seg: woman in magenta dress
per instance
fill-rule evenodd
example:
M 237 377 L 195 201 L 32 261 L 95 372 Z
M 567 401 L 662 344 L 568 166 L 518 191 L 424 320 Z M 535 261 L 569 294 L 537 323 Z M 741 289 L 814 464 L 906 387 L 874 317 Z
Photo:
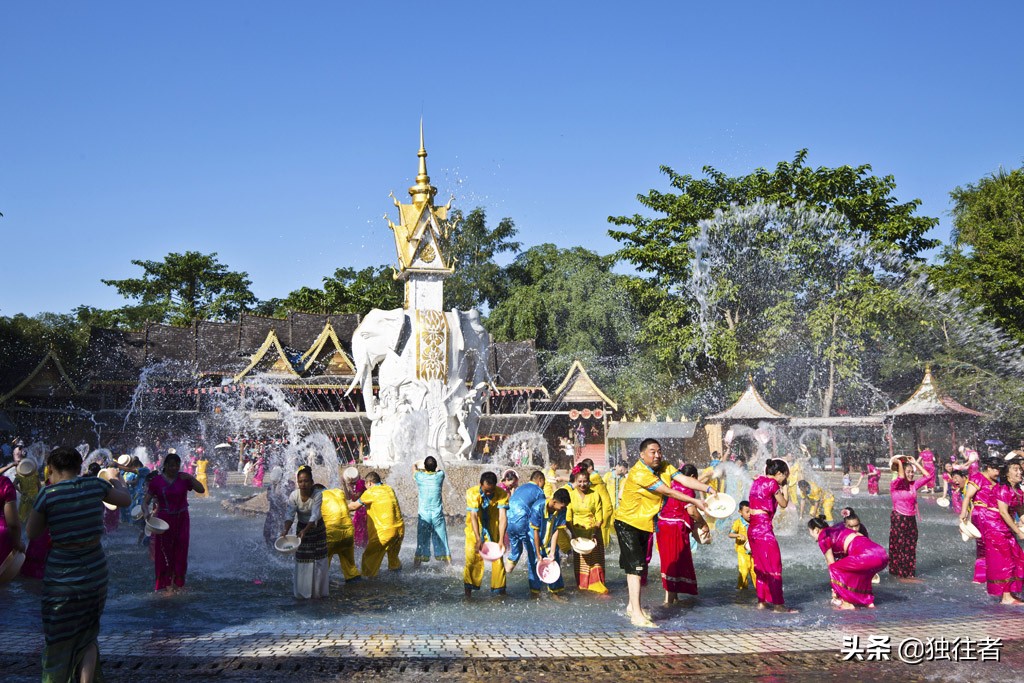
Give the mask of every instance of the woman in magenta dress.
M 786 508 L 788 504 L 785 485 L 789 474 L 789 468 L 786 462 L 780 459 L 768 459 L 765 468 L 765 475 L 757 477 L 752 483 L 749 495 L 751 514 L 748 530 L 748 540 L 754 565 L 759 609 L 773 608 L 779 611 L 796 612 L 784 606 L 781 553 L 773 528 L 773 517 L 779 507 Z
M 690 513 L 696 511 L 687 504 L 673 498 L 666 498 L 657 519 L 657 541 L 661 564 L 661 573 L 666 605 L 677 602 L 679 593 L 698 595 L 698 588 L 690 543 L 691 533 L 695 533 L 695 522 Z M 694 491 L 673 479 L 670 484 L 673 489 L 693 498 L 699 497 Z M 697 479 L 698 471 L 694 465 L 687 463 L 680 471 L 685 475 Z
M 180 588 L 184 586 L 188 560 L 190 525 L 187 496 L 189 491 L 204 492 L 204 487 L 190 475 L 180 472 L 181 460 L 177 454 L 170 454 L 165 457 L 161 474 L 153 477 L 143 502 L 143 508 L 149 516 L 152 502 L 156 502 L 156 517 L 168 523 L 169 529 L 163 533 L 151 536 L 156 578 L 155 590 Z
M 854 609 L 858 606 L 874 608 L 872 578 L 887 565 L 888 559 L 885 549 L 846 525 L 829 526 L 822 515 L 810 520 L 808 524 L 809 534 L 815 539 L 826 558 L 834 596 L 833 605 L 840 609 Z
M 981 461 L 980 474 L 972 475 L 968 483 L 965 499 L 965 507 L 973 504 L 970 519 L 981 532 L 985 551 L 986 588 L 990 595 L 1001 598 L 1001 605 L 1024 605 L 1014 594 L 1019 594 L 1024 584 L 1024 554 L 1017 542 L 1017 538 L 1024 539 L 1024 532 L 1015 523 L 1012 514 L 1020 505 L 1020 485 L 1022 474 L 1020 463 L 1016 460 L 1005 464 L 997 458 L 986 458 Z M 967 521 L 967 511 L 961 513 L 961 521 Z
M 4 561 L 13 550 L 24 552 L 25 548 L 22 538 L 22 530 L 18 511 L 17 492 L 15 486 L 7 477 L 0 474 L 0 564 Z
M 962 509 L 959 516 L 961 520 L 968 519 L 981 531 L 982 527 L 981 517 L 987 514 L 985 506 L 991 503 L 995 508 L 994 492 L 989 490 L 994 488 L 998 475 L 998 468 L 1003 464 L 996 460 L 990 463 L 997 468 L 990 478 L 984 475 L 980 463 L 980 459 L 976 459 L 974 463 L 975 471 L 968 470 L 967 480 L 964 485 Z M 976 539 L 976 557 L 974 565 L 973 582 L 982 585 L 987 583 L 987 555 L 984 531 L 982 537 Z M 975 511 L 975 506 L 980 501 L 983 507 Z
M 917 514 L 918 510 L 917 495 L 918 491 L 929 484 L 929 472 L 912 457 L 903 455 L 893 457 L 890 468 L 897 474 L 890 487 L 893 507 L 891 514 L 891 522 L 889 544 L 889 573 L 899 580 L 911 582 L 919 581 L 916 577 L 916 551 L 918 539 Z M 923 476 L 915 478 L 915 470 L 919 470 Z
M 872 463 L 867 463 L 867 491 L 869 495 L 879 495 L 879 484 L 881 476 L 880 470 Z
M 367 519 L 367 510 L 365 506 L 361 506 L 359 509 L 351 513 L 354 530 L 354 542 L 356 547 L 365 548 L 368 542 Z M 365 482 L 357 475 L 355 479 L 350 479 L 346 476 L 344 483 L 347 494 L 350 501 L 357 501 L 366 490 Z
M 253 487 L 262 488 L 265 474 L 265 463 L 266 461 L 264 456 L 260 455 L 257 459 L 255 469 L 255 473 L 253 479 Z

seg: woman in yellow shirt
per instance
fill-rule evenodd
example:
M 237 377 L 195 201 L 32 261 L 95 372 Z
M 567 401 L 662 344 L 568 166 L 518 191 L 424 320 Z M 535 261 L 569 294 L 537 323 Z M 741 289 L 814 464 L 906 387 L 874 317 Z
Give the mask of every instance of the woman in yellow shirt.
M 605 583 L 604 569 L 605 555 L 602 525 L 605 516 L 603 500 L 597 491 L 592 490 L 589 470 L 585 467 L 576 467 L 573 472 L 573 484 L 570 490 L 570 503 L 566 510 L 566 521 L 573 538 L 591 539 L 597 543 L 596 547 L 587 554 L 573 553 L 573 563 L 579 589 L 592 591 L 603 595 L 609 593 Z

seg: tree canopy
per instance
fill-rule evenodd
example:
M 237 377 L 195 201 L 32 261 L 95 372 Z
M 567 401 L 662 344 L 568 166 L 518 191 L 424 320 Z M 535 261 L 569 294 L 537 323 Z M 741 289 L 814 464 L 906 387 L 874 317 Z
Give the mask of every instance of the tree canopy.
M 452 223 L 455 227 L 449 239 L 448 252 L 456 271 L 445 283 L 444 294 L 444 305 L 446 309 L 494 308 L 507 294 L 510 285 L 507 274 L 494 258 L 501 254 L 519 251 L 521 244 L 512 240 L 518 232 L 511 218 L 504 218 L 493 228 L 487 226 L 486 211 L 483 207 L 477 207 L 465 216 L 459 211 L 453 212 Z
M 282 299 L 272 299 L 259 305 L 260 312 L 269 315 L 283 316 L 289 311 L 300 311 L 308 313 L 328 314 L 354 313 L 362 315 L 375 308 L 391 309 L 403 306 L 403 284 L 393 279 L 394 270 L 388 265 L 366 267 L 358 270 L 349 267 L 336 269 L 333 275 L 324 277 L 322 288 L 301 287 Z
M 251 283 L 246 272 L 230 271 L 227 266 L 218 261 L 216 253 L 202 254 L 192 250 L 184 253 L 169 253 L 162 261 L 132 260 L 133 264 L 144 269 L 141 277 L 116 280 L 103 279 L 102 283 L 113 286 L 123 297 L 137 301 L 146 308 L 146 313 L 154 316 L 151 321 L 179 325 L 186 325 L 205 320 L 221 321 L 235 318 L 242 312 L 251 308 L 258 301 L 250 290 Z
M 1024 168 L 1006 172 L 1002 170 L 965 187 L 958 187 L 951 192 L 954 229 L 951 242 L 943 250 L 940 263 L 933 271 L 933 279 L 946 290 L 956 290 L 972 305 L 980 307 L 990 319 L 1019 341 L 1024 341 L 1024 279 L 1021 275 L 1021 265 L 1024 261 Z

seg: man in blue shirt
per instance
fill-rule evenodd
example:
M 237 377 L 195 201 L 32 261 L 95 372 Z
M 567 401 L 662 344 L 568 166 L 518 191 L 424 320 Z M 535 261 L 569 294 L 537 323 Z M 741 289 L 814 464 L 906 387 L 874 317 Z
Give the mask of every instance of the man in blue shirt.
M 451 559 L 443 510 L 442 495 L 445 473 L 437 470 L 437 460 L 429 455 L 423 461 L 423 470 L 414 465 L 414 477 L 418 492 L 418 508 L 417 547 L 414 559 L 414 568 L 419 566 L 421 562 L 429 562 L 432 543 L 435 558 L 450 565 Z
M 569 502 L 568 490 L 560 489 L 554 492 L 550 500 L 545 498 L 543 490 L 545 479 L 544 473 L 538 470 L 531 473 L 530 482 L 517 488 L 510 501 L 508 517 L 508 535 L 511 548 L 506 562 L 506 571 L 512 571 L 525 549 L 527 555 L 529 584 L 532 596 L 538 596 L 543 585 L 537 573 L 538 559 L 550 557 L 558 561 L 557 535 L 560 528 L 565 533 L 565 510 Z M 556 593 L 563 589 L 564 582 L 561 578 L 548 586 L 549 592 Z

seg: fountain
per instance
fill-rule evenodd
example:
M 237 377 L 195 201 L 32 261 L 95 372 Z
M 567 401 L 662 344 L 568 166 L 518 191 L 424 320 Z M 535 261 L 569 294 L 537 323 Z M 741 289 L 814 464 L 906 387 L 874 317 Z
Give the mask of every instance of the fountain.
M 395 277 L 405 284 L 405 308 L 386 311 L 375 309 L 367 313 L 353 334 L 352 344 L 356 375 L 348 391 L 360 385 L 367 413 L 372 422 L 368 465 L 389 466 L 414 454 L 418 457 L 430 455 L 446 460 L 467 460 L 475 445 L 484 391 L 487 387 L 487 362 L 490 339 L 476 310 L 443 312 L 443 281 L 454 271 L 446 252 L 452 226 L 446 218 L 450 205 L 435 207 L 433 201 L 436 192 L 427 173 L 421 121 L 418 176 L 409 191 L 413 203 L 404 205 L 391 195 L 400 214 L 400 223 L 387 222 L 394 235 L 398 259 Z M 373 372 L 377 373 L 378 396 L 373 392 Z

